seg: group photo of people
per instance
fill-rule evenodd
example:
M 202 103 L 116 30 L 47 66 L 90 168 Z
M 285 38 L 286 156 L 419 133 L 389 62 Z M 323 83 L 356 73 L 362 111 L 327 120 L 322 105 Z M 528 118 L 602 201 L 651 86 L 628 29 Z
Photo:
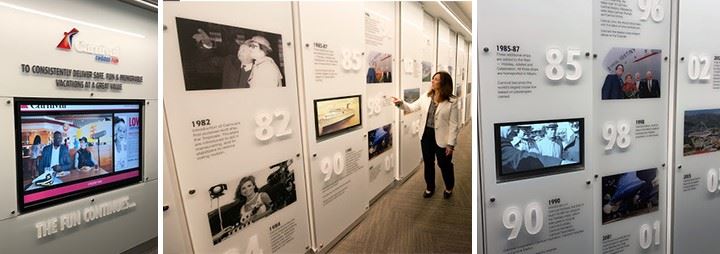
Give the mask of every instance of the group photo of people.
M 500 137 L 497 154 L 500 168 L 500 176 L 505 176 L 521 172 L 529 172 L 557 166 L 582 163 L 582 125 L 580 121 L 559 121 L 557 122 L 543 122 L 528 124 L 520 124 L 496 125 L 500 133 Z
M 662 55 L 660 50 L 641 49 L 629 48 L 613 48 L 608 54 L 604 62 L 607 73 L 602 86 L 602 100 L 624 99 L 660 98 L 661 90 L 660 84 L 661 68 L 661 59 Z
M 186 90 L 201 90 L 247 88 L 262 87 L 286 87 L 283 68 L 282 53 L 282 36 L 277 34 L 181 18 L 176 18 L 180 53 Z

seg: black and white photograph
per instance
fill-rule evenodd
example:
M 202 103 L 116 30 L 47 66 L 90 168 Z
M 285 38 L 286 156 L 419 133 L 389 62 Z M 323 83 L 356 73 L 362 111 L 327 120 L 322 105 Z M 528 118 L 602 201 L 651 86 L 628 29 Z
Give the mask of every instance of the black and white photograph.
M 392 146 L 393 141 L 392 130 L 392 124 L 388 124 L 386 125 L 368 132 L 368 149 L 369 159 L 371 160 L 384 152 L 389 150 Z
M 659 203 L 659 181 L 656 168 L 648 169 L 607 176 L 602 177 L 602 223 L 603 225 L 651 212 L 658 211 Z
M 182 18 L 176 18 L 178 38 L 186 91 L 201 90 L 270 87 L 286 87 L 282 55 L 282 35 L 274 33 Z
M 510 180 L 548 174 L 563 172 L 567 169 L 571 171 L 579 169 L 583 162 L 583 119 L 567 119 L 565 120 L 556 120 L 525 122 L 495 124 L 496 148 L 496 159 L 498 180 Z
M 661 79 L 662 51 L 657 49 L 627 48 L 612 48 L 603 60 L 602 67 L 606 75 L 603 82 L 601 95 L 603 100 L 660 98 L 661 88 Z
M 368 69 L 366 79 L 366 83 L 388 83 L 392 82 L 392 55 L 388 53 L 384 53 L 375 51 L 370 51 L 367 58 L 368 62 Z
M 208 219 L 214 245 L 218 244 L 235 233 L 272 214 L 292 204 L 297 200 L 294 171 L 293 160 L 291 159 L 268 167 L 231 182 L 222 183 L 209 187 L 208 192 L 212 209 L 208 213 Z

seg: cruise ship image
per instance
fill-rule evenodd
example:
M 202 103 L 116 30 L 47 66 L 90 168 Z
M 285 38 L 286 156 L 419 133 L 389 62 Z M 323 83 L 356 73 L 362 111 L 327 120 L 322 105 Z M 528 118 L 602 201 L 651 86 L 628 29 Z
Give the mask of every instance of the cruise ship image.
M 345 107 L 333 109 L 324 114 L 319 117 L 318 122 L 320 127 L 320 131 L 321 135 L 343 129 L 346 126 L 350 124 L 352 118 L 356 116 L 355 111 L 351 106 L 352 103 L 346 103 Z

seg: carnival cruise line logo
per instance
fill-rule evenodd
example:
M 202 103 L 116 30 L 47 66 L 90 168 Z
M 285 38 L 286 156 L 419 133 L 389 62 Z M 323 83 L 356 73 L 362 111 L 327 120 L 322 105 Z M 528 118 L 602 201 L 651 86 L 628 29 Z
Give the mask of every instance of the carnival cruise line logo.
M 65 32 L 63 38 L 57 46 L 57 48 L 68 50 L 70 50 L 72 46 L 72 42 L 73 38 L 79 31 L 75 28 L 74 28 L 68 32 Z
M 75 41 L 74 38 L 80 31 L 74 28 L 68 32 L 64 32 L 64 37 L 59 43 L 56 48 L 69 51 L 74 48 L 78 52 L 82 53 L 91 54 L 95 56 L 95 60 L 99 62 L 117 64 L 119 63 L 118 54 L 119 48 L 112 48 L 97 44 L 87 42 L 79 40 Z

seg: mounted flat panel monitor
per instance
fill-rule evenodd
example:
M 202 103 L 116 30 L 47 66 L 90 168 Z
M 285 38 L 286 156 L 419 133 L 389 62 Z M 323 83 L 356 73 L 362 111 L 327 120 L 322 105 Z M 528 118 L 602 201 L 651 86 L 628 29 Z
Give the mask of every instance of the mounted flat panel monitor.
M 502 123 L 494 124 L 495 136 L 495 146 L 497 181 L 504 182 L 562 173 L 584 169 L 584 119 L 578 118 L 576 119 L 566 119 Z
M 342 97 L 330 98 L 314 100 L 315 125 L 316 131 L 316 138 L 320 139 L 332 135 L 337 135 L 362 124 L 361 96 L 359 95 Z
M 17 196 L 19 211 L 29 211 L 56 204 L 66 201 L 130 185 L 141 181 L 142 171 L 142 119 L 143 101 L 135 100 L 73 100 L 16 98 L 15 103 L 16 157 L 17 173 Z

